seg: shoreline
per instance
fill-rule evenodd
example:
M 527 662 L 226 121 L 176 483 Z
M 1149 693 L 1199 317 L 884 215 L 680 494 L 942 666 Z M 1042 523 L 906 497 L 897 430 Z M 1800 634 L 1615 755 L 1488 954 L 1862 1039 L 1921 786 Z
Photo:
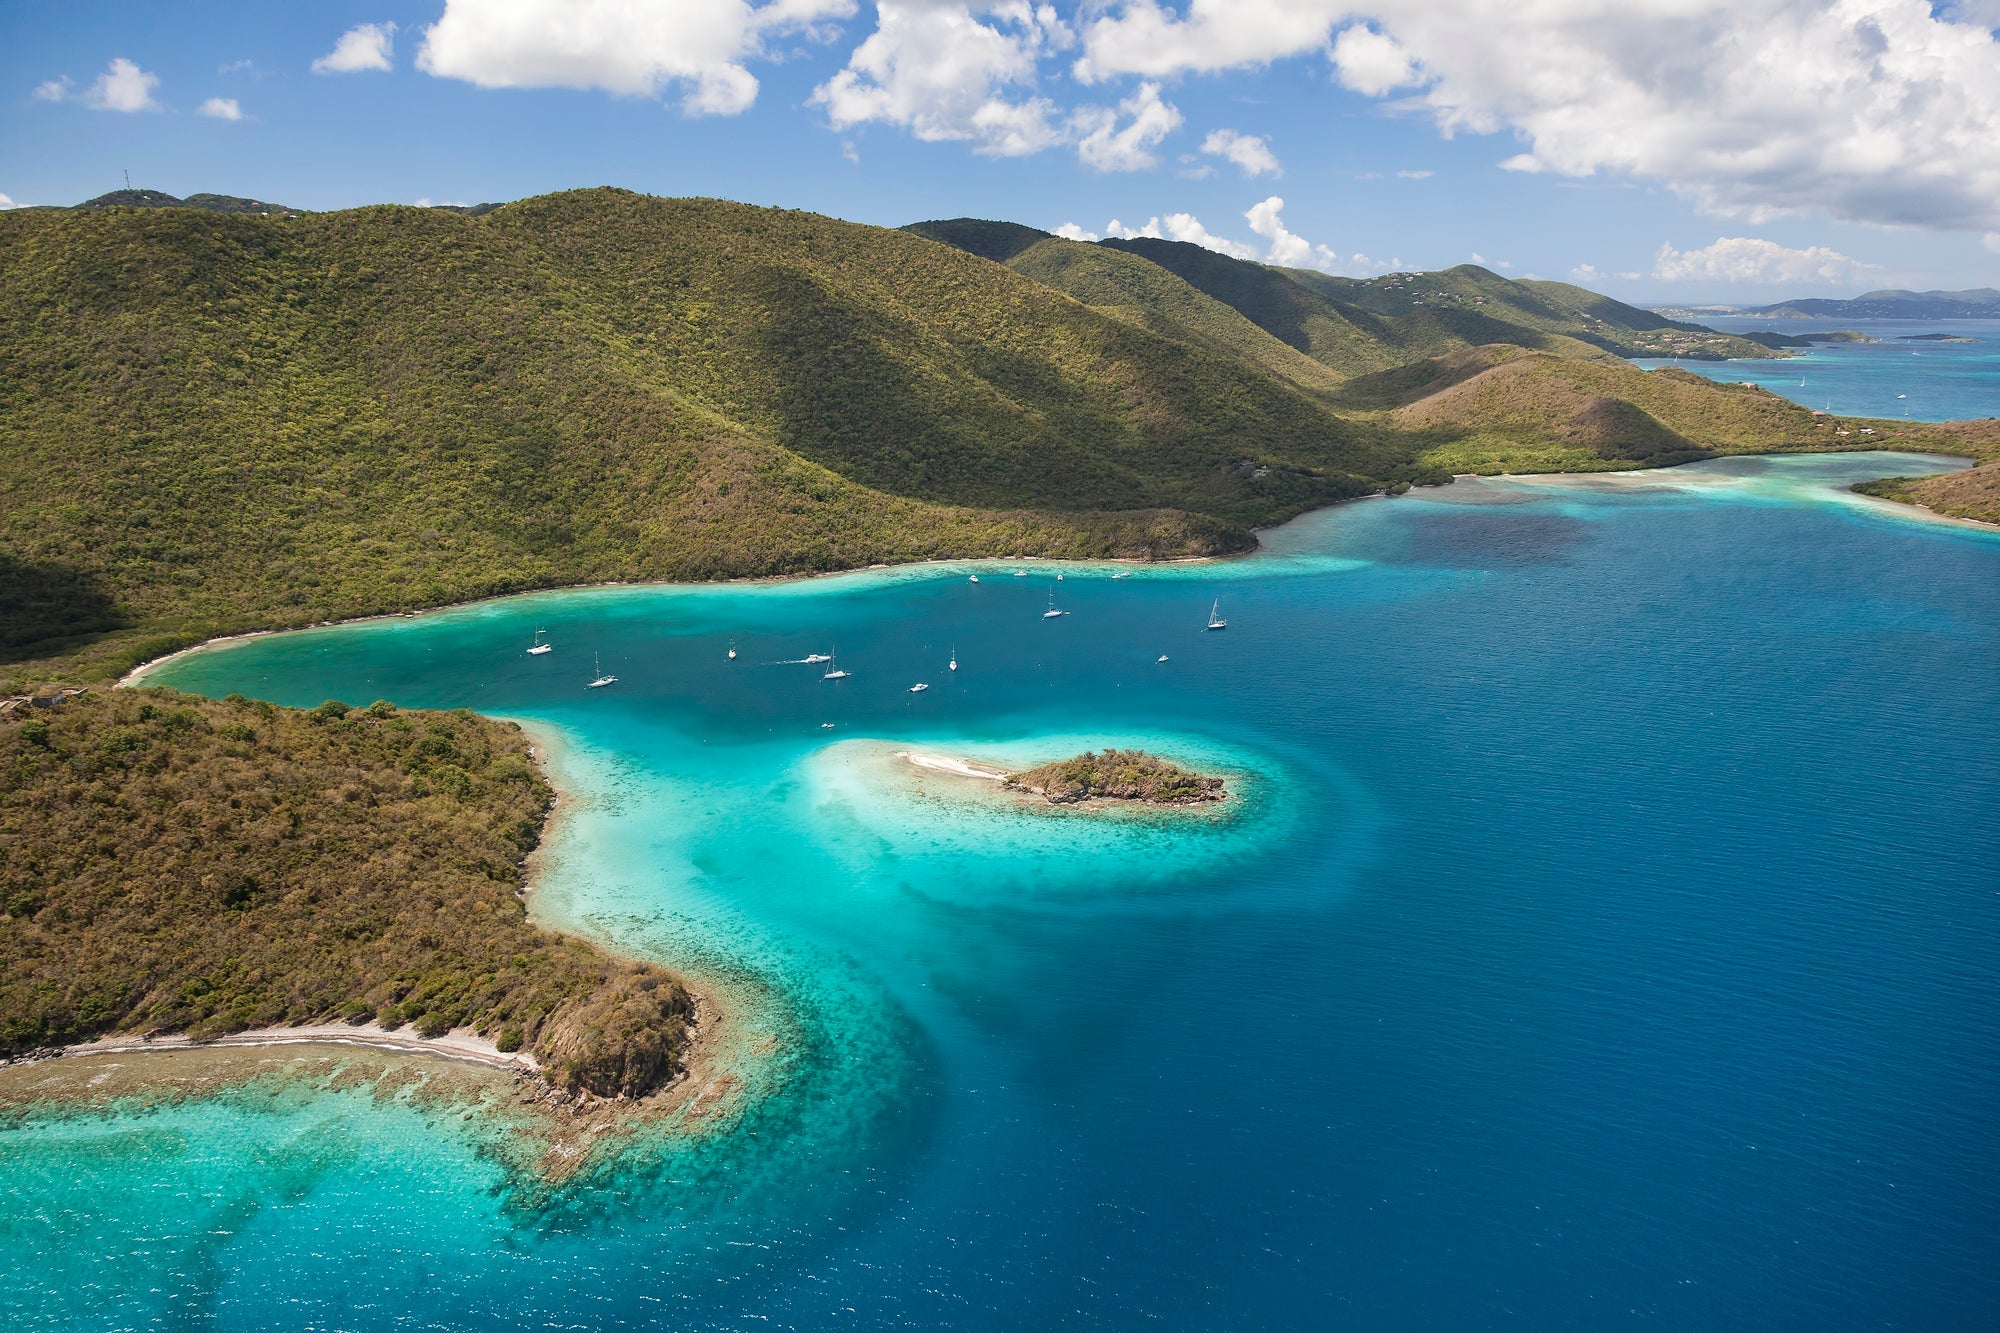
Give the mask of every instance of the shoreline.
M 292 1045 L 341 1046 L 394 1054 L 449 1059 L 542 1077 L 540 1064 L 527 1052 L 501 1053 L 493 1042 L 467 1029 L 454 1029 L 434 1039 L 384 1029 L 372 1020 L 365 1024 L 326 1023 L 248 1029 L 215 1037 L 199 1039 L 176 1033 L 154 1037 L 111 1034 L 85 1042 L 31 1053 L 0 1062 L 0 1068 L 26 1066 L 50 1060 L 92 1056 L 197 1052 L 213 1049 L 274 1047 Z
M 120 1077 L 117 1083 L 131 1093 L 173 1088 L 188 1096 L 225 1088 L 275 1072 L 268 1061 L 248 1061 L 250 1053 L 286 1048 L 297 1057 L 295 1073 L 314 1074 L 334 1055 L 358 1056 L 387 1078 L 405 1061 L 459 1067 L 469 1074 L 506 1077 L 513 1091 L 508 1104 L 525 1103 L 537 1114 L 536 1135 L 550 1140 L 534 1170 L 551 1183 L 576 1172 L 594 1159 L 590 1148 L 601 1134 L 679 1119 L 684 1132 L 695 1133 L 728 1117 L 745 1082 L 723 1059 L 737 1023 L 723 983 L 685 965 L 640 957 L 588 933 L 539 917 L 532 908 L 542 881 L 541 859 L 578 799 L 556 779 L 549 756 L 566 748 L 559 730 L 539 721 L 507 717 L 529 736 L 533 760 L 554 793 L 537 846 L 524 861 L 520 898 L 530 924 L 584 942 L 610 958 L 661 967 L 685 988 L 694 1009 L 675 1077 L 639 1098 L 610 1097 L 558 1089 L 529 1051 L 501 1052 L 493 1040 L 464 1027 L 427 1039 L 411 1028 L 385 1029 L 373 1020 L 360 1025 L 337 1021 L 254 1028 L 202 1039 L 175 1032 L 153 1036 L 115 1033 L 0 1060 L 0 1108 L 38 1101 L 87 1102 L 101 1097 L 100 1085 L 119 1065 L 102 1066 L 105 1057 L 179 1057 Z M 41 1079 L 42 1089 L 5 1087 L 24 1081 L 21 1072 L 38 1066 L 79 1066 L 105 1071 L 75 1088 L 50 1088 L 64 1078 Z M 592 1143 L 580 1149 L 564 1137 L 581 1128 Z M 492 1105 L 486 1096 L 472 1110 Z
M 1050 802 L 1040 788 L 1008 786 L 1009 770 L 978 760 L 926 751 L 891 750 L 888 757 L 902 761 L 918 780 L 928 774 L 993 783 L 995 795 L 1016 798 L 1016 802 L 1040 813 L 1046 809 L 1063 810 L 1100 815 L 1165 810 L 1210 813 L 1238 802 L 1238 793 L 1226 791 L 1215 797 L 1193 801 L 1156 801 L 1118 797 L 1100 796 L 1074 802 Z M 1232 777 L 1240 783 L 1243 775 L 1235 773 Z
M 2000 523 L 1941 514 L 1926 505 L 1870 495 L 1845 487 L 1828 487 L 1828 494 L 1837 502 L 1891 518 L 1990 533 L 2000 533 Z M 1456 474 L 1461 477 L 1543 486 L 1588 486 L 1593 483 L 1612 488 L 1626 482 L 1642 485 L 1660 474 L 1672 472 L 1675 468 L 1657 468 L 1610 471 L 1501 474 Z M 1963 460 L 1968 466 L 1956 471 L 1967 471 L 1984 465 L 1977 458 L 1965 455 L 1935 453 L 1911 455 L 1927 459 Z M 1798 457 L 1804 454 L 1778 455 L 1726 455 L 1720 457 Z M 1727 477 L 1717 477 L 1712 484 L 1720 486 L 1730 484 Z M 1855 451 L 1831 451 L 1824 456 Z M 1696 464 L 1679 464 L 1674 467 L 1689 467 Z M 1948 472 L 1923 475 L 1954 475 Z
M 877 563 L 834 570 L 684 582 L 672 580 L 610 580 L 558 585 L 490 595 L 403 611 L 371 613 L 294 627 L 241 630 L 213 637 L 134 666 L 116 680 L 111 688 L 134 688 L 143 685 L 146 675 L 182 657 L 269 635 L 353 626 L 378 621 L 410 619 L 524 597 L 613 588 L 664 588 L 699 589 L 754 585 L 773 586 L 844 577 L 887 569 L 914 570 L 930 565 L 977 564 L 1037 561 L 1067 565 L 1097 564 L 1142 567 L 1181 567 L 1248 559 L 1263 549 L 1262 539 L 1251 550 L 1223 555 L 1151 560 L 1105 557 L 1089 559 L 1021 555 L 933 558 L 896 564 Z M 1453 480 L 1470 479 L 1556 482 L 1560 479 L 1664 474 L 1688 463 L 1649 468 L 1545 473 L 1457 473 Z M 1906 512 L 1924 521 L 2000 532 L 2000 525 L 1942 515 L 1921 505 L 1864 497 Z M 1280 523 L 1252 528 L 1253 534 L 1280 529 L 1294 522 L 1350 504 L 1391 497 L 1384 490 L 1350 497 L 1298 513 Z M 1833 457 L 1870 450 L 1855 448 L 1796 450 L 1770 454 L 1724 454 L 1695 462 L 1711 462 L 1726 458 Z M 1884 449 L 1920 457 L 1960 459 L 1972 468 L 1981 464 L 1977 455 Z

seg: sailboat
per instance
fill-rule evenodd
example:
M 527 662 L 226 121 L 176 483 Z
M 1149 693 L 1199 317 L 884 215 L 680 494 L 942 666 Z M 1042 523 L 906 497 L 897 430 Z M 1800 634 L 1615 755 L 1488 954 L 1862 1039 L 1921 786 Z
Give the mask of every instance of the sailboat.
M 1053 588 L 1051 587 L 1049 593 L 1049 607 L 1045 612 L 1042 618 L 1044 619 L 1057 618 L 1067 613 L 1054 607 L 1053 600 Z
M 1211 613 L 1206 626 L 1207 630 L 1222 630 L 1227 628 L 1227 621 L 1219 616 L 1219 597 L 1212 606 Z
M 587 687 L 593 689 L 607 686 L 616 683 L 618 679 L 615 675 L 608 675 L 603 673 L 596 653 L 593 653 L 593 659 L 596 678 L 591 681 Z
M 955 653 L 955 643 L 952 648 L 948 668 L 950 671 L 955 672 L 958 668 Z
M 538 627 L 533 644 L 527 651 L 529 655 L 543 655 L 552 651 L 552 645 L 544 641 L 543 636 L 544 631 Z
M 733 661 L 738 656 L 732 640 L 727 652 L 727 660 Z
M 848 678 L 850 673 L 839 668 L 837 664 L 837 654 L 827 657 L 831 667 L 823 676 L 823 680 L 836 680 Z

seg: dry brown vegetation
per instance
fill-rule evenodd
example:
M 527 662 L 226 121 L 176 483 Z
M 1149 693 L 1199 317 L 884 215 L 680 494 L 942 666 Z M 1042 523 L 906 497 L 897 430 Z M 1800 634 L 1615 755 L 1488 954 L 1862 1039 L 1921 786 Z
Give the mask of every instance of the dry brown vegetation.
M 329 704 L 306 712 L 238 699 L 204 701 L 162 689 L 95 693 L 0 723 L 0 1056 L 116 1033 L 218 1035 L 247 1028 L 339 1020 L 411 1027 L 422 1037 L 466 1027 L 536 1056 L 556 1084 L 604 1095 L 644 1094 L 676 1074 L 694 1007 L 672 975 L 530 925 L 522 902 L 522 860 L 535 845 L 551 795 L 517 726 L 475 716 Z

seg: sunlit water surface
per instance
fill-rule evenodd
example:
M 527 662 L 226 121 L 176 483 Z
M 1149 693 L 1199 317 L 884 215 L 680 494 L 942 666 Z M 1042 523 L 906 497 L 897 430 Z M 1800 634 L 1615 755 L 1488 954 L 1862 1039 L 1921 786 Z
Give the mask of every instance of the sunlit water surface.
M 1275 532 L 1253 559 L 1114 574 L 1112 566 L 933 565 L 777 585 L 576 590 L 245 642 L 173 661 L 157 679 L 206 694 L 481 708 L 533 724 L 571 797 L 544 866 L 538 914 L 700 974 L 732 996 L 746 1088 L 738 1118 L 699 1140 L 647 1138 L 621 1164 L 544 1198 L 510 1183 L 471 1125 L 405 1104 L 268 1087 L 176 1106 L 36 1117 L 0 1134 L 0 1286 L 16 1327 L 428 1328 L 1552 1326 L 1570 1324 L 1975 1327 L 2000 1303 L 2000 833 L 2000 541 L 1843 495 L 1846 480 L 1938 466 L 1879 455 L 1716 462 L 1642 477 L 1470 483 L 1322 512 Z M 1106 743 L 1138 744 L 1229 775 L 1242 798 L 1219 811 L 1096 818 L 1011 805 L 969 781 L 917 775 L 896 753 L 911 748 L 1022 763 Z M 837 648 L 845 681 L 788 660 Z M 593 654 L 620 682 L 591 691 Z M 556 651 L 523 653 L 540 626 Z
M 2000 417 L 2000 320 L 1774 320 L 1767 317 L 1721 317 L 1701 320 L 1706 326 L 1733 333 L 1772 331 L 1792 336 L 1845 329 L 1863 333 L 1874 341 L 1863 343 L 1824 343 L 1790 351 L 1785 359 L 1706 361 L 1640 360 L 1634 363 L 1649 369 L 1672 365 L 1721 381 L 1755 383 L 1806 406 L 1840 415 L 1936 421 Z

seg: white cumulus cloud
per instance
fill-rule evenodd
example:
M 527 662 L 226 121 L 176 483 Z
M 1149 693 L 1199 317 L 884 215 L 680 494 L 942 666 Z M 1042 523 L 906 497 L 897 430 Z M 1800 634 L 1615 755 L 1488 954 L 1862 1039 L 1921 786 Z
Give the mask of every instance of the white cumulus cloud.
M 11 210 L 22 206 L 5 194 L 0 192 L 0 211 Z
M 1116 111 L 1099 107 L 1082 108 L 1075 115 L 1074 120 L 1082 135 L 1078 143 L 1078 155 L 1084 164 L 1100 171 L 1127 171 L 1147 169 L 1159 163 L 1150 150 L 1183 124 L 1183 117 L 1177 108 L 1161 99 L 1158 84 L 1145 81 L 1132 96 L 1121 101 Z
M 1789 248 L 1762 238 L 1726 237 L 1698 249 L 1682 251 L 1664 243 L 1655 259 L 1654 278 L 1680 282 L 1837 284 L 1851 283 L 1873 267 L 1827 247 Z
M 1476 0 L 1190 0 L 1176 10 L 1152 0 L 1111 0 L 1081 27 L 1075 74 L 1084 81 L 1133 76 L 1151 79 L 1255 66 L 1290 57 L 1328 58 L 1343 85 L 1426 112 L 1444 134 L 1509 132 L 1524 143 L 1506 167 L 1575 177 L 1603 173 L 1662 182 L 1709 212 L 1756 221 L 1780 214 L 1817 212 L 1848 220 L 1984 232 L 2000 230 L 2000 41 L 1987 23 L 1986 0 L 1946 8 L 1921 0 L 1690 0 L 1613 7 L 1604 0 L 1545 0 L 1509 7 Z
M 926 141 L 973 141 L 976 151 L 995 156 L 1024 156 L 1064 142 L 1068 132 L 1050 100 L 1033 94 L 1041 53 L 1070 45 L 1071 33 L 1047 4 L 1035 10 L 1024 3 L 1004 3 L 978 9 L 964 4 L 879 3 L 877 29 L 854 51 L 846 67 L 814 91 L 812 102 L 824 107 L 836 131 L 875 121 L 895 125 Z
M 1573 282 L 1587 286 L 1593 286 L 1608 279 L 1615 279 L 1625 281 L 1635 281 L 1642 277 L 1640 273 L 1631 271 L 1609 272 L 1601 270 L 1589 263 L 1582 263 L 1571 270 L 1570 276 Z
M 345 73 L 392 70 L 393 66 L 393 35 L 397 28 L 394 22 L 358 24 L 342 34 L 331 52 L 314 60 L 310 67 L 314 73 Z
M 680 105 L 688 115 L 741 113 L 754 103 L 759 84 L 744 62 L 765 53 L 765 38 L 784 31 L 815 31 L 816 24 L 853 13 L 853 0 L 771 0 L 760 6 L 744 0 L 446 0 L 443 16 L 426 30 L 416 65 L 427 73 L 490 88 L 558 87 L 599 90 L 625 96 L 658 97 L 670 86 L 684 88 Z
M 1364 24 L 1357 24 L 1342 31 L 1332 45 L 1330 56 L 1340 81 L 1346 87 L 1371 96 L 1379 96 L 1420 81 L 1416 63 L 1410 53 L 1392 37 Z
M 211 97 L 203 102 L 198 109 L 200 115 L 230 121 L 241 121 L 243 115 L 239 102 L 234 98 Z
M 1163 217 L 1156 215 L 1140 226 L 1130 226 L 1114 218 L 1106 226 L 1105 236 L 1114 239 L 1165 239 L 1197 245 L 1235 258 L 1253 260 L 1258 257 L 1255 247 L 1210 232 L 1193 214 L 1178 211 Z M 1084 232 L 1079 228 L 1073 239 L 1097 239 L 1090 233 Z
M 1252 178 L 1267 174 L 1275 176 L 1283 174 L 1280 164 L 1262 137 L 1242 134 L 1232 129 L 1218 129 L 1207 136 L 1200 150 L 1206 154 L 1223 157 L 1238 167 L 1244 175 Z
M 1053 230 L 1055 235 L 1075 241 L 1084 242 L 1097 242 L 1100 238 L 1098 233 L 1087 231 L 1078 224 L 1071 222 L 1065 222 Z
M 135 62 L 123 57 L 111 59 L 106 71 L 81 95 L 85 104 L 95 109 L 126 113 L 156 111 L 162 108 L 152 95 L 160 82 L 159 77 L 140 68 Z M 34 93 L 39 100 L 60 101 L 72 96 L 70 79 L 65 77 L 40 84 Z
M 1106 236 L 1116 239 L 1137 239 L 1141 238 L 1164 239 L 1165 235 L 1161 228 L 1159 216 L 1154 216 L 1145 224 L 1136 228 L 1125 225 L 1115 217 L 1106 225 Z
M 1328 246 L 1311 243 L 1287 229 L 1281 216 L 1285 200 L 1274 195 L 1253 206 L 1244 215 L 1254 233 L 1265 238 L 1269 245 L 1268 262 L 1287 267 L 1310 267 L 1331 271 L 1339 265 L 1338 256 Z

